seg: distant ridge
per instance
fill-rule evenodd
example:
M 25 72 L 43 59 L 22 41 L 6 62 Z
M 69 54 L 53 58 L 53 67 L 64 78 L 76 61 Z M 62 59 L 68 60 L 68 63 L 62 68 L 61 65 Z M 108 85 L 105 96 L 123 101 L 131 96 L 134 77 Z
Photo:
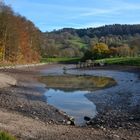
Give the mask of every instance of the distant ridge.
M 127 45 L 130 47 L 137 47 L 139 50 L 140 46 L 140 24 L 135 24 L 131 25 L 127 24 L 120 25 L 122 24 L 115 24 L 111 25 L 107 25 L 95 28 L 80 29 L 68 28 L 64 28 L 62 29 L 44 33 L 44 34 L 46 38 L 46 52 L 49 52 L 49 54 L 44 54 L 46 55 L 50 57 L 50 56 L 59 57 L 63 57 L 67 56 L 69 57 L 82 56 L 82 55 L 91 45 L 96 43 L 98 42 L 102 42 L 106 43 L 109 47 L 117 47 L 125 45 Z

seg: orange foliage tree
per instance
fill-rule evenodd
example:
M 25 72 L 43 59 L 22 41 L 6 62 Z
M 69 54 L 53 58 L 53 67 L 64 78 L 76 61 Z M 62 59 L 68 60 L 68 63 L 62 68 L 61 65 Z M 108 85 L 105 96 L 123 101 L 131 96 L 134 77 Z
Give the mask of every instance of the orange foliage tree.
M 25 18 L 15 14 L 10 7 L 6 6 L 4 3 L 0 2 L 0 61 L 5 61 L 17 63 L 28 63 L 37 62 L 40 60 L 41 38 L 41 33 L 38 28 L 35 27 L 33 23 Z

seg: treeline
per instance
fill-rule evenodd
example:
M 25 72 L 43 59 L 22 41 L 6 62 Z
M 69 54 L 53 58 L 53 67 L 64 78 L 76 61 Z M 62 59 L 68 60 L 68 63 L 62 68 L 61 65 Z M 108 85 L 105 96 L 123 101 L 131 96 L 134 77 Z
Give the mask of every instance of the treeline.
M 132 36 L 138 33 L 140 34 L 140 24 L 130 25 L 124 24 L 126 25 L 117 24 L 113 24 L 115 25 L 107 25 L 100 27 L 96 28 L 80 29 L 79 29 L 76 31 L 79 36 L 82 37 L 86 35 L 90 37 L 91 38 L 95 37 L 95 36 L 99 37 L 111 35 L 117 35 L 121 36 L 128 35 L 132 35 Z
M 105 43 L 99 42 L 101 43 L 92 44 L 94 45 L 89 47 L 91 48 L 87 48 L 89 49 L 84 53 L 84 55 L 82 59 L 84 61 L 89 59 L 93 59 L 93 60 L 105 58 L 116 57 L 133 57 L 138 56 L 139 50 L 138 51 L 137 47 L 129 47 L 128 45 L 124 45 L 119 47 L 114 48 L 116 47 L 111 47 L 109 48 Z
M 39 62 L 41 57 L 45 58 L 52 57 L 80 57 L 93 55 L 91 57 L 96 59 L 97 58 L 105 57 L 126 56 L 135 56 L 140 54 L 140 24 L 134 25 L 121 25 L 117 24 L 113 25 L 107 25 L 102 27 L 96 28 L 80 29 L 66 28 L 56 31 L 43 33 L 30 21 L 20 15 L 15 13 L 10 7 L 6 5 L 2 2 L 0 2 L 0 62 L 9 63 L 28 63 Z M 103 46 L 107 46 L 108 50 L 101 50 Z
M 45 34 L 47 42 L 46 52 L 46 56 L 48 55 L 47 52 L 50 52 L 51 56 L 64 56 L 65 54 L 72 57 L 77 56 L 81 56 L 87 52 L 92 47 L 99 43 L 103 43 L 107 45 L 113 54 L 111 54 L 111 56 L 115 54 L 113 53 L 116 52 L 115 55 L 119 55 L 119 56 L 128 54 L 132 56 L 140 53 L 140 24 L 134 25 L 125 25 L 116 24 L 112 25 L 108 25 L 96 28 L 79 29 L 67 28 L 62 29 L 57 31 L 50 32 L 46 32 Z M 51 48 L 53 47 L 55 51 L 54 52 L 49 48 Z M 126 53 L 123 51 L 128 50 L 125 52 L 129 52 L 131 53 Z M 133 54 L 132 52 L 133 49 Z
M 87 45 L 79 36 L 75 34 L 75 35 L 70 34 L 72 33 L 66 32 L 60 32 L 62 33 L 56 32 L 51 32 L 49 33 L 44 33 L 45 37 L 45 42 L 44 55 L 47 57 L 78 57 L 83 55 L 82 50 L 82 49 L 87 47 Z
M 11 7 L 7 6 L 2 2 L 0 2 L 0 62 L 4 62 L 4 63 L 8 62 L 21 63 L 28 63 L 37 62 L 41 59 L 40 58 L 41 38 L 42 34 L 39 30 L 40 29 L 36 28 L 34 24 L 30 21 L 23 17 L 18 14 L 14 13 Z

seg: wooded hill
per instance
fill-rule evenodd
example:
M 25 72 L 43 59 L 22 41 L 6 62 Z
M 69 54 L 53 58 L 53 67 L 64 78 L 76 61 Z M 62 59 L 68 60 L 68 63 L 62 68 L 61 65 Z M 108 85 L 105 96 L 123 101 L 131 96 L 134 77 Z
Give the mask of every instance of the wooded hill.
M 116 52 L 121 51 L 121 54 L 127 54 L 122 52 L 123 51 L 131 52 L 132 55 L 134 51 L 139 55 L 140 49 L 140 24 L 136 25 L 121 25 L 117 24 L 111 25 L 107 25 L 102 27 L 96 28 L 81 29 L 65 28 L 60 30 L 49 32 L 42 33 L 31 21 L 13 11 L 12 8 L 6 5 L 2 2 L 0 2 L 0 62 L 5 63 L 28 63 L 39 62 L 41 57 L 81 57 L 89 50 L 95 46 L 98 50 L 98 46 L 105 46 L 97 43 L 104 43 L 107 47 L 112 48 L 116 51 L 114 48 L 120 48 Z M 131 49 L 128 51 L 129 47 Z
M 50 57 L 51 56 L 67 56 L 71 57 L 76 56 L 81 56 L 86 50 L 92 46 L 97 43 L 102 42 L 108 45 L 109 48 L 114 47 L 126 46 L 127 45 L 129 47 L 134 47 L 140 50 L 140 24 L 134 25 L 125 25 L 116 24 L 112 25 L 108 25 L 96 28 L 79 29 L 67 28 L 62 29 L 57 31 L 49 32 L 44 33 L 44 34 L 46 37 L 46 53 L 45 55 Z

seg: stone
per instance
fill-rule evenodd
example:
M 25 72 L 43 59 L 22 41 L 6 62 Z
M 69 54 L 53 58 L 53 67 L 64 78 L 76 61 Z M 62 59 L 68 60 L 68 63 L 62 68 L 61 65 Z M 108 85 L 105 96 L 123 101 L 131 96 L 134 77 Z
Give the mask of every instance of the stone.
M 34 118 L 37 120 L 39 120 L 39 118 L 37 117 Z
M 67 125 L 71 125 L 71 121 L 67 121 Z
M 74 118 L 72 117 L 70 117 L 70 121 L 74 121 Z
M 88 125 L 91 125 L 93 123 L 90 121 L 86 121 L 87 126 Z
M 92 119 L 90 117 L 86 116 L 84 118 L 85 121 L 90 121 Z
M 115 134 L 114 133 L 113 137 L 120 138 L 120 136 Z

